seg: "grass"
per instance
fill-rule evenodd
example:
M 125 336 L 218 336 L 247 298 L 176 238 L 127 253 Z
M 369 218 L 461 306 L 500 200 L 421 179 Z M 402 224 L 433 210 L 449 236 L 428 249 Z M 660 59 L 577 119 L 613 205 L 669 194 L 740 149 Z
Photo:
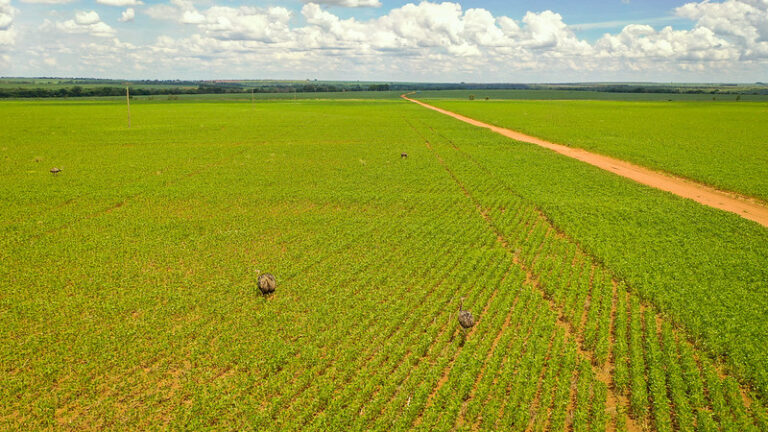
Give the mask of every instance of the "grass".
M 764 138 L 768 132 L 768 124 L 762 120 L 768 112 L 768 103 L 733 103 L 723 104 L 692 102 L 533 101 L 434 101 L 436 105 L 486 122 L 520 131 L 561 144 L 585 149 L 699 181 L 722 189 L 736 192 L 768 201 L 768 176 L 758 175 L 768 169 L 768 147 Z
M 8 123 L 0 149 L 1 204 L 0 278 L 0 429 L 135 429 L 382 430 L 602 429 L 601 424 L 647 423 L 657 430 L 667 419 L 705 417 L 717 427 L 735 422 L 752 431 L 764 415 L 759 404 L 749 408 L 732 395 L 751 381 L 760 391 L 764 311 L 747 307 L 739 317 L 721 312 L 761 301 L 766 232 L 732 216 L 653 191 L 529 145 L 515 143 L 401 101 L 336 101 L 135 103 L 132 128 L 127 130 L 123 105 L 106 102 L 3 102 L 0 111 Z M 620 410 L 608 408 L 615 352 L 630 358 L 627 394 L 618 396 Z M 465 339 L 454 316 L 461 295 L 478 322 Z M 257 269 L 277 275 L 278 292 L 265 300 L 256 289 Z M 673 390 L 673 405 L 637 395 L 658 395 L 665 386 Z M 663 337 L 655 341 L 647 323 L 665 322 Z M 720 309 L 713 309 L 703 294 L 715 286 Z M 679 358 L 684 368 L 662 370 L 660 361 Z M 753 330 L 751 341 L 732 330 Z M 52 165 L 65 170 L 56 177 L 47 172 Z M 702 392 L 678 391 L 681 382 Z M 614 334 L 626 337 L 617 352 Z M 710 373 L 724 367 L 728 379 Z M 643 381 L 646 364 L 654 382 Z M 730 253 L 726 273 L 719 262 Z M 633 418 L 624 415 L 632 400 Z M 693 258 L 710 265 L 690 266 Z

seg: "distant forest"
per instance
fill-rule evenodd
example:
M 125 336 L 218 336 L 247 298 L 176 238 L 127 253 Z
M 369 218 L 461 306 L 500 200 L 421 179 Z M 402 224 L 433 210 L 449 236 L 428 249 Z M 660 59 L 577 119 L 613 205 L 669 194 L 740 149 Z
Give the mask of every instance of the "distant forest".
M 426 83 L 373 83 L 334 81 L 209 81 L 151 80 L 124 82 L 118 80 L 42 78 L 0 78 L 0 98 L 52 98 L 124 96 L 129 86 L 131 95 L 141 96 L 164 95 L 178 95 L 270 93 L 311 93 L 373 91 L 461 90 L 547 90 L 592 91 L 619 93 L 729 94 L 768 95 L 768 84 L 760 83 L 747 85 L 725 84 L 627 84 L 623 83 L 591 84 L 524 84 Z

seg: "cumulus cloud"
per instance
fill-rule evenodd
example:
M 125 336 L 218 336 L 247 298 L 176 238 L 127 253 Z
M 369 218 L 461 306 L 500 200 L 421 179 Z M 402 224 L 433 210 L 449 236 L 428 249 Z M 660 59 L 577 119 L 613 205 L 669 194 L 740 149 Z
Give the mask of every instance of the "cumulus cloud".
M 11 6 L 10 0 L 0 0 L 0 47 L 14 44 L 16 34 L 13 28 L 13 23 L 17 10 Z
M 741 56 L 746 59 L 768 58 L 768 0 L 728 0 L 721 3 L 714 3 L 705 1 L 700 3 L 688 3 L 676 9 L 676 15 L 696 21 L 696 29 L 705 29 L 741 48 Z
M 720 61 L 732 59 L 738 56 L 738 49 L 716 35 L 711 29 L 699 27 L 689 31 L 675 31 L 670 26 L 658 31 L 647 25 L 629 25 L 619 35 L 606 35 L 596 43 L 596 47 L 603 57 L 620 57 L 629 59 L 672 60 L 707 61 Z
M 70 3 L 75 0 L 21 0 L 22 3 L 41 4 L 63 4 Z
M 319 64 L 326 70 L 338 70 L 370 76 L 371 72 L 386 70 L 396 74 L 418 71 L 436 79 L 434 73 L 459 72 L 468 74 L 489 73 L 501 74 L 509 70 L 533 70 L 538 67 L 574 69 L 587 67 L 582 57 L 595 51 L 590 44 L 579 39 L 565 23 L 560 15 L 553 12 L 529 13 L 519 21 L 506 17 L 495 16 L 485 9 L 475 8 L 464 10 L 460 4 L 451 2 L 435 3 L 426 1 L 397 8 L 380 17 L 366 20 L 339 17 L 316 3 L 308 3 L 301 8 L 302 26 L 291 26 L 297 21 L 290 10 L 283 8 L 222 7 L 218 6 L 198 10 L 193 3 L 183 0 L 174 0 L 169 4 L 152 6 L 145 12 L 163 19 L 172 19 L 198 29 L 199 33 L 183 38 L 161 37 L 150 47 L 151 53 L 147 58 L 177 58 L 175 64 L 204 63 L 213 69 L 219 63 L 228 73 L 242 66 L 245 70 L 279 68 L 283 70 L 316 72 Z
M 8 30 L 11 26 L 13 22 L 14 17 L 16 13 L 16 9 L 12 7 L 9 0 L 0 0 L 0 31 Z
M 529 12 L 518 19 L 495 15 L 483 8 L 464 8 L 458 2 L 423 2 L 406 4 L 371 19 L 343 18 L 324 6 L 331 4 L 353 6 L 373 2 L 351 0 L 308 2 L 298 12 L 282 7 L 221 6 L 215 5 L 205 8 L 190 0 L 172 0 L 164 4 L 155 4 L 142 9 L 149 17 L 183 23 L 185 36 L 161 36 L 153 43 L 136 47 L 114 42 L 115 30 L 103 23 L 95 11 L 78 13 L 74 19 L 57 24 L 58 28 L 69 33 L 85 33 L 106 38 L 102 43 L 107 52 L 124 51 L 121 58 L 132 62 L 132 68 L 174 71 L 182 64 L 229 74 L 239 71 L 245 76 L 255 70 L 279 75 L 294 70 L 316 75 L 318 69 L 346 76 L 389 76 L 410 79 L 417 74 L 427 81 L 459 76 L 470 79 L 511 81 L 526 76 L 539 80 L 614 79 L 630 70 L 644 78 L 665 77 L 672 73 L 695 71 L 725 71 L 735 63 L 758 69 L 768 61 L 768 0 L 727 0 L 717 3 L 706 1 L 685 4 L 676 10 L 677 17 L 691 20 L 694 28 L 679 30 L 633 24 L 627 25 L 617 33 L 608 33 L 594 42 L 585 41 L 554 11 Z M 131 21 L 137 12 L 130 8 L 123 12 L 120 21 Z M 97 0 L 114 4 L 134 0 Z M 87 54 L 95 52 L 94 45 L 88 45 Z M 0 4 L 9 5 L 9 0 L 0 0 Z
M 190 0 L 172 0 L 170 4 L 152 6 L 146 11 L 149 15 L 199 27 L 201 37 L 220 41 L 261 42 L 265 44 L 262 48 L 306 50 L 320 49 L 332 56 L 334 50 L 343 50 L 346 55 L 367 56 L 382 53 L 405 55 L 446 55 L 458 57 L 494 56 L 508 60 L 513 56 L 518 62 L 560 59 L 562 66 L 573 60 L 584 68 L 593 61 L 681 60 L 718 62 L 740 57 L 754 57 L 768 51 L 768 0 L 728 0 L 722 3 L 701 2 L 687 4 L 677 9 L 677 15 L 697 22 L 693 30 L 673 30 L 670 26 L 658 31 L 649 26 L 628 25 L 619 34 L 607 34 L 595 43 L 581 40 L 564 21 L 562 16 L 552 11 L 529 12 L 519 21 L 503 16 L 495 16 L 485 9 L 473 8 L 464 10 L 459 3 L 447 2 L 437 3 L 426 1 L 416 4 L 411 3 L 392 10 L 380 17 L 364 21 L 353 18 L 344 19 L 322 8 L 319 2 L 309 2 L 300 9 L 307 25 L 291 27 L 292 11 L 281 7 L 268 8 L 215 6 L 199 11 Z M 332 0 L 321 2 L 327 4 L 361 5 L 369 0 Z
M 0 30 L 0 50 L 5 46 L 9 46 L 14 44 L 16 35 L 15 31 L 11 29 L 6 30 Z
M 94 11 L 90 11 L 86 12 L 76 12 L 74 21 L 77 25 L 82 26 L 88 26 L 99 23 L 100 19 L 99 14 Z
M 148 7 L 143 11 L 153 19 L 162 20 L 181 20 L 182 15 L 188 12 L 191 13 L 197 13 L 196 9 L 191 1 L 183 0 L 171 0 L 170 4 L 155 4 Z
M 760 14 L 766 14 L 768 0 L 728 0 L 722 3 L 701 2 L 685 5 L 677 10 L 677 15 L 693 20 L 696 26 L 690 30 L 656 29 L 646 25 L 628 25 L 618 34 L 607 34 L 593 44 L 581 39 L 557 12 L 528 12 L 519 20 L 504 16 L 494 16 L 490 11 L 479 8 L 464 9 L 459 3 L 426 1 L 404 5 L 374 19 L 342 18 L 326 9 L 319 2 L 309 2 L 301 8 L 304 25 L 292 26 L 292 11 L 281 7 L 267 8 L 214 6 L 200 11 L 190 0 L 172 0 L 170 4 L 151 6 L 147 14 L 197 27 L 200 32 L 194 36 L 178 40 L 170 38 L 159 39 L 150 49 L 168 53 L 175 43 L 180 46 L 179 54 L 204 57 L 208 61 L 227 58 L 235 64 L 266 56 L 285 65 L 293 62 L 314 67 L 318 64 L 344 68 L 359 66 L 429 70 L 452 68 L 479 75 L 512 69 L 560 71 L 685 70 L 693 65 L 723 65 L 741 58 L 767 58 L 768 48 L 763 49 L 766 22 Z
M 110 6 L 122 7 L 143 5 L 143 2 L 136 0 L 96 0 L 97 3 Z
M 292 14 L 288 9 L 280 7 L 274 7 L 263 9 L 244 6 L 237 8 L 214 6 L 201 13 L 195 10 L 185 10 L 180 17 L 181 23 L 198 25 L 207 35 L 220 40 L 237 40 L 260 41 L 267 43 L 273 43 L 285 40 L 292 33 L 289 24 Z
M 93 11 L 77 11 L 74 19 L 57 23 L 56 26 L 62 32 L 73 34 L 88 34 L 99 37 L 110 37 L 114 36 L 116 32 L 113 28 L 101 21 L 97 12 Z
M 331 5 L 354 8 L 361 7 L 380 7 L 382 3 L 378 0 L 315 0 L 314 3 L 321 4 Z M 306 3 L 310 3 L 314 1 L 311 0 L 302 0 Z
M 135 16 L 135 11 L 133 8 L 129 8 L 127 9 L 121 13 L 121 17 L 119 19 L 120 22 L 130 22 L 134 20 Z
M 157 4 L 145 8 L 143 12 L 151 18 L 158 20 L 176 20 L 179 10 L 175 7 L 171 5 L 163 4 Z

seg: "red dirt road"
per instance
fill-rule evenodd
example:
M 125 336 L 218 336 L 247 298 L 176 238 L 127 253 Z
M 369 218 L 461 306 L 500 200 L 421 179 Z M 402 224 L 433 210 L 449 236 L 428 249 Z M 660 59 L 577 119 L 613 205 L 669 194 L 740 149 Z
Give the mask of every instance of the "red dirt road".
M 406 100 L 478 127 L 485 128 L 499 134 L 518 141 L 534 144 L 551 150 L 563 155 L 589 164 L 645 185 L 671 193 L 697 202 L 710 207 L 734 213 L 746 219 L 756 222 L 764 227 L 768 227 L 768 207 L 752 200 L 734 193 L 721 191 L 709 186 L 694 182 L 690 180 L 662 173 L 621 160 L 575 148 L 553 143 L 515 131 L 492 125 L 412 99 L 405 95 L 400 96 Z

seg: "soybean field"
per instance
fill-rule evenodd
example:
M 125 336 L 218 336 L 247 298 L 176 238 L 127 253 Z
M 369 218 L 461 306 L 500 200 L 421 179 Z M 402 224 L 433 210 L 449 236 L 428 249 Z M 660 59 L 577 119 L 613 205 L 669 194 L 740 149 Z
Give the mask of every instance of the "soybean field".
M 124 104 L 112 100 L 0 101 L 0 233 L 0 429 L 4 430 L 631 431 L 767 431 L 768 420 L 768 230 L 756 223 L 641 185 L 530 144 L 516 142 L 399 99 L 241 101 L 135 100 L 129 129 Z M 732 170 L 733 159 L 696 156 L 688 147 L 698 135 L 679 130 L 669 155 L 657 156 L 655 144 L 645 146 L 649 166 L 674 158 L 680 166 L 699 167 L 680 173 L 762 197 L 761 178 L 749 169 Z M 524 123 L 532 135 L 580 140 L 590 132 L 607 135 L 597 119 L 610 117 L 603 102 L 548 102 L 490 102 L 540 114 L 545 105 L 594 117 L 579 133 L 541 121 Z M 618 157 L 637 153 L 639 144 L 664 134 L 663 125 L 641 139 L 605 140 L 606 152 Z M 663 118 L 683 115 L 684 107 L 653 102 L 613 102 Z M 486 102 L 435 101 L 481 119 Z M 263 297 L 255 281 L 266 271 L 277 278 L 276 292 Z M 762 170 L 762 140 L 740 140 Z M 473 327 L 464 330 L 455 319 L 461 303 L 476 319 Z M 695 110 L 748 109 L 702 101 L 685 103 Z M 754 132 L 763 126 L 742 124 L 724 114 L 720 125 Z M 487 121 L 517 117 L 504 110 L 489 108 Z
M 762 120 L 768 113 L 768 105 L 764 102 L 721 103 L 683 102 L 573 101 L 504 101 L 500 100 L 480 101 L 433 100 L 437 106 L 497 125 L 521 131 L 562 144 L 597 152 L 712 185 L 727 191 L 733 191 L 768 202 L 768 176 L 764 175 L 768 166 L 768 148 L 765 137 L 768 132 L 768 123 Z

